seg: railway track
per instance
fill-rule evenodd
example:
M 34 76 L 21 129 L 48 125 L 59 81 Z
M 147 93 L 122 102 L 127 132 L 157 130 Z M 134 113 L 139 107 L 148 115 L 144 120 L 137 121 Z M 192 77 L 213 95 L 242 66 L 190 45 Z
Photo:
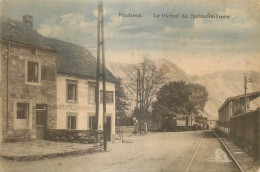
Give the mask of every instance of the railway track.
M 192 158 L 185 171 L 185 172 L 196 171 L 200 171 L 200 168 L 208 167 L 207 171 L 223 171 L 223 168 L 226 168 L 225 171 L 239 171 L 244 172 L 244 171 L 236 159 L 232 154 L 231 152 L 219 137 L 213 130 L 211 131 L 204 131 L 204 132 L 194 153 Z M 223 162 L 219 163 L 218 161 L 214 162 L 210 161 L 208 157 L 212 155 L 212 153 L 213 148 L 214 150 L 218 149 L 222 149 L 227 155 L 232 162 L 228 162 L 224 163 Z M 211 139 L 210 141 L 205 138 L 205 134 L 208 138 L 212 138 L 214 137 L 216 139 Z M 221 169 L 218 169 L 218 165 L 219 167 Z M 201 145 L 204 144 L 204 146 Z M 211 153 L 208 152 L 212 151 L 211 152 Z M 216 169 L 213 168 L 217 167 L 216 168 Z

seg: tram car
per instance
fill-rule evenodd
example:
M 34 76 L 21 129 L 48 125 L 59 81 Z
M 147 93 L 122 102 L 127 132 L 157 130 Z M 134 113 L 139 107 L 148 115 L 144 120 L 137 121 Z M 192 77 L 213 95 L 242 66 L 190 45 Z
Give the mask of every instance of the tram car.
M 162 125 L 162 131 L 168 131 L 166 132 L 173 131 L 174 131 L 177 123 L 176 120 L 176 115 L 166 114 L 163 116 Z
M 195 118 L 195 122 L 194 126 L 196 130 L 204 130 L 209 129 L 208 121 L 206 117 L 200 116 L 196 116 Z

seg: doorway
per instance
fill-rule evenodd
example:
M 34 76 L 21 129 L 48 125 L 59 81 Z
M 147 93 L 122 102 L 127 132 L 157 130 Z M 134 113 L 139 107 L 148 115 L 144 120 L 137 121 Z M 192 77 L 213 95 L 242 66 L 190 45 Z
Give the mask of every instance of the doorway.
M 106 133 L 108 142 L 109 141 L 111 141 L 111 118 L 112 117 L 108 116 L 106 118 L 106 125 L 107 125 L 106 130 L 107 132 Z
M 46 137 L 45 138 L 47 126 L 47 109 L 45 104 L 36 104 L 36 139 L 40 140 L 44 140 Z

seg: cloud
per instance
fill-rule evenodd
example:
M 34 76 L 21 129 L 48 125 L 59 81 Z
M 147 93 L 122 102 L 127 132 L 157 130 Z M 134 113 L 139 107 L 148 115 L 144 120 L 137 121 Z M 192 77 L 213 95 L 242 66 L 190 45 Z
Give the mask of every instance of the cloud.
M 87 44 L 87 40 L 94 39 L 93 36 L 96 32 L 96 21 L 88 21 L 85 16 L 78 14 L 73 13 L 69 13 L 69 14 L 62 15 L 58 17 L 54 15 L 43 23 L 38 30 L 38 32 L 45 36 L 59 39 L 73 43 L 83 45 Z
M 253 28 L 256 24 L 257 22 L 250 16 L 248 12 L 242 9 L 228 8 L 224 10 L 226 11 L 218 11 L 216 14 L 224 16 L 230 16 L 230 19 L 220 19 L 218 18 L 214 19 L 196 18 L 194 21 L 194 27 L 196 30 L 205 31 L 205 30 L 210 31 L 219 31 L 234 32 L 232 31 L 241 32 L 246 31 Z
M 164 26 L 163 33 L 168 34 L 172 34 L 177 33 L 177 29 L 175 28 L 171 28 L 173 27 L 166 26 L 165 28 Z
M 105 16 L 112 13 L 113 11 L 113 10 L 109 8 L 103 7 L 103 15 Z M 93 11 L 93 15 L 97 17 L 98 15 L 98 9 L 96 9 Z

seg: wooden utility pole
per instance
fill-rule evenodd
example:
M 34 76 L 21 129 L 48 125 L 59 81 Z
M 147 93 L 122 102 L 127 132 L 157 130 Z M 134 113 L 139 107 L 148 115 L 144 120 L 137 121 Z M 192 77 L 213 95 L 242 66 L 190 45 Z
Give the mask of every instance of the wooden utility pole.
M 139 103 L 140 103 L 139 106 L 138 115 L 139 113 L 139 120 L 138 118 L 139 122 L 139 130 L 141 131 L 139 131 L 141 135 L 142 130 L 141 129 L 142 125 L 141 121 L 142 111 L 142 91 L 141 78 L 141 74 L 139 68 L 138 70 L 138 81 L 137 79 L 138 82 L 139 100 L 140 98 Z
M 101 34 L 102 50 L 102 71 L 103 87 L 103 128 L 104 144 L 104 150 L 107 151 L 107 132 L 106 109 L 106 83 L 105 66 L 105 52 L 104 45 L 105 47 L 104 38 L 104 23 L 103 6 L 103 1 L 101 0 L 100 10 L 101 20 Z
M 104 38 L 104 23 L 103 6 L 103 2 L 104 1 L 100 0 L 98 2 L 98 14 L 97 33 L 97 80 L 96 78 L 97 82 L 96 99 L 97 97 L 96 104 L 96 108 L 97 122 L 98 120 L 99 102 L 99 86 L 100 68 L 100 54 L 102 54 L 102 80 L 103 88 L 102 92 L 103 96 L 103 139 L 104 151 L 107 151 L 107 138 L 106 111 L 106 85 L 105 66 L 105 57 Z M 101 49 L 101 53 L 100 51 Z
M 98 144 L 99 127 L 99 97 L 99 89 L 100 73 L 100 24 L 101 20 L 100 16 L 101 16 L 99 11 L 100 7 L 100 3 L 98 3 L 98 14 L 97 31 L 97 60 L 96 77 L 96 88 L 95 93 L 96 109 L 96 129 L 97 133 L 96 137 L 96 141 Z
M 247 78 L 247 73 L 244 73 L 244 87 L 245 91 L 244 100 L 244 111 L 246 114 L 247 110 L 247 84 L 248 82 L 252 82 L 252 78 Z
M 244 101 L 244 110 L 246 114 L 247 111 L 247 77 L 245 73 L 244 76 L 244 88 L 245 92 Z
M 140 130 L 140 134 L 141 134 L 142 128 L 142 117 L 141 116 L 144 115 L 145 111 L 144 108 L 145 110 L 145 105 L 144 100 L 145 102 L 144 98 L 145 90 L 144 92 L 145 77 L 145 61 L 143 64 L 143 69 L 142 84 L 141 82 L 142 86 L 142 91 L 141 104 L 141 108 L 142 106 L 141 110 L 140 123 L 141 123 L 140 126 L 141 126 Z
M 138 110 L 138 106 L 139 100 L 138 102 L 139 96 L 138 98 L 139 90 L 139 82 L 140 72 L 141 71 L 137 70 L 137 87 L 136 100 L 136 110 Z

